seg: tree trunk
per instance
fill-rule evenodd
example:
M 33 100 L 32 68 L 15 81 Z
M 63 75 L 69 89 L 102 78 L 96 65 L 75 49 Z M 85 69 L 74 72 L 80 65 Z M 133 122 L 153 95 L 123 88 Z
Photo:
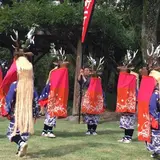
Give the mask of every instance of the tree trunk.
M 74 87 L 74 91 L 73 104 L 72 115 L 78 115 L 79 111 L 78 109 L 79 105 L 78 106 L 79 102 L 79 85 L 77 81 L 78 75 L 81 68 L 82 54 L 82 46 L 80 38 L 77 45 L 77 49 L 76 54 L 77 55 L 76 62 L 75 77 Z
M 147 54 L 147 49 L 151 50 L 151 45 L 152 43 L 155 47 L 157 44 L 157 35 L 156 37 L 157 29 L 158 20 L 160 8 L 160 0 L 144 0 L 143 3 L 143 14 L 142 31 L 141 35 L 142 37 L 142 53 L 143 59 L 146 59 L 148 57 Z

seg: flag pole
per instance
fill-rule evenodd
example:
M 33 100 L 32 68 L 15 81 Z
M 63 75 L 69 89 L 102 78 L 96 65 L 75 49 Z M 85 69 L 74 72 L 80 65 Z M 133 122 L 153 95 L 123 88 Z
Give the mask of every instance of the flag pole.
M 95 0 L 84 0 L 84 8 L 83 15 L 84 13 L 83 18 L 83 22 L 82 35 L 81 39 L 82 49 L 82 54 L 81 52 L 82 56 L 81 63 L 81 69 L 83 66 L 83 53 L 85 48 L 84 45 L 85 40 L 89 26 L 91 19 L 95 4 Z M 80 84 L 80 93 L 79 108 L 79 116 L 78 121 L 80 125 L 81 111 L 81 106 L 83 93 L 82 93 L 83 88 L 82 84 L 83 80 L 82 78 L 83 78 L 81 75 Z
M 82 87 L 83 83 L 83 78 L 81 74 L 80 83 L 80 87 L 79 91 L 80 95 L 79 104 L 79 109 L 78 122 L 80 125 L 81 117 L 81 106 L 82 102 L 83 90 L 83 85 Z M 83 57 L 84 47 L 84 43 L 81 43 L 82 47 L 82 51 L 81 56 L 82 54 L 81 59 L 81 70 L 83 67 Z

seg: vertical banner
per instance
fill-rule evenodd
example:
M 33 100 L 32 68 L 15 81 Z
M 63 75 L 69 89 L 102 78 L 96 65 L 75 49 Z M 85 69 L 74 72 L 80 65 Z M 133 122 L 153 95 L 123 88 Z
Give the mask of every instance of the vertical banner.
M 3 74 L 1 66 L 0 68 L 0 85 L 1 85 L 3 78 Z
M 81 42 L 83 43 L 85 39 L 87 32 L 88 28 L 91 18 L 92 13 L 94 8 L 95 2 L 95 0 L 84 0 L 84 13 L 83 22 L 82 35 Z

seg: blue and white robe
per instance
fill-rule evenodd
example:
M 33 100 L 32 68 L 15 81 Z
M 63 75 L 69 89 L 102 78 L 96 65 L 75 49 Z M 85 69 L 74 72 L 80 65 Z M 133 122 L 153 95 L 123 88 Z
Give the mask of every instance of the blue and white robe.
M 48 114 L 46 111 L 45 116 L 44 124 L 50 127 L 55 127 L 56 125 L 56 121 L 57 117 L 56 116 L 51 118 L 49 114 Z M 43 90 L 40 96 L 39 100 L 43 100 L 48 99 L 49 94 L 50 90 L 50 83 L 46 84 L 46 85 Z M 47 104 L 45 107 L 47 108 Z
M 17 82 L 13 82 L 10 87 L 10 88 L 6 97 L 6 100 L 5 109 L 10 117 L 10 123 L 8 127 L 7 136 L 11 142 L 12 140 L 12 134 L 14 130 L 15 117 L 14 116 L 15 107 L 16 95 Z M 36 91 L 34 89 L 34 91 L 33 95 L 34 93 L 33 106 L 33 116 L 34 118 L 38 117 L 39 111 L 38 99 L 38 95 Z M 25 141 L 29 138 L 29 133 L 25 133 L 21 134 L 22 139 Z M 17 129 L 16 135 L 20 134 L 20 133 Z
M 121 114 L 120 121 L 120 126 L 119 127 L 123 129 L 134 129 L 136 121 L 136 118 L 135 114 L 126 113 L 122 115 Z
M 154 153 L 160 154 L 160 122 L 159 124 L 160 120 L 160 106 L 159 102 L 160 98 L 159 95 L 159 91 L 156 89 L 152 95 L 150 101 L 150 114 L 155 120 L 156 121 L 158 122 L 158 127 L 157 129 L 153 128 L 151 128 L 151 141 L 149 144 L 148 142 L 146 143 L 147 147 L 148 150 L 153 152 Z
M 120 118 L 120 123 L 119 127 L 123 129 L 134 129 L 136 124 L 136 114 L 132 113 L 122 113 L 122 114 Z M 136 98 L 138 95 L 138 89 L 136 89 Z

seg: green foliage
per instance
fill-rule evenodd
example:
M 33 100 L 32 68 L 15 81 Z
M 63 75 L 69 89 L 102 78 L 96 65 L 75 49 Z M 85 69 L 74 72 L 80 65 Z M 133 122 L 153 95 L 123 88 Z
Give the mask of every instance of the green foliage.
M 14 3 L 13 7 L 11 8 L 10 9 L 7 5 L 2 11 L 1 9 L 0 20 L 1 20 L 0 27 L 0 31 L 10 31 L 13 29 L 11 28 L 20 29 L 27 29 L 32 26 L 33 23 L 39 24 L 42 27 L 52 27 L 59 26 L 64 27 L 72 24 L 76 24 L 80 22 L 76 21 L 76 19 L 78 18 L 78 14 L 75 14 L 77 8 L 66 4 L 65 2 L 64 4 L 57 6 L 53 5 L 50 3 L 44 1 L 38 2 L 34 0 L 30 1 L 27 1 L 23 3 Z
M 47 1 L 28 0 L 23 3 L 14 3 L 12 9 L 5 5 L 5 8 L 1 10 L 0 17 L 0 32 L 8 32 L 13 29 L 24 30 L 29 29 L 33 23 L 37 24 L 41 27 L 48 30 L 52 33 L 58 33 L 65 32 L 65 37 L 69 36 L 72 31 L 75 36 L 80 36 L 81 32 L 83 15 L 83 6 L 82 2 L 74 4 L 74 5 L 66 3 L 57 6 L 53 5 Z M 96 5 L 93 15 L 90 28 L 89 27 L 89 32 L 98 39 L 100 39 L 102 35 L 108 39 L 109 39 L 114 43 L 121 48 L 126 48 L 129 46 L 134 46 L 136 42 L 135 43 L 136 38 L 136 34 L 134 26 L 130 25 L 129 14 L 130 13 L 117 11 L 113 6 L 107 5 Z M 99 34 L 99 37 L 96 35 Z
M 53 64 L 53 58 L 49 55 L 51 54 L 47 54 L 42 58 L 34 65 L 35 81 L 35 85 L 37 90 L 39 94 L 43 91 L 42 90 L 46 84 L 46 82 L 48 78 L 49 73 L 51 69 L 51 65 Z
M 1 61 L 5 61 L 10 62 L 12 59 L 10 51 L 8 49 L 0 47 L 0 59 Z

